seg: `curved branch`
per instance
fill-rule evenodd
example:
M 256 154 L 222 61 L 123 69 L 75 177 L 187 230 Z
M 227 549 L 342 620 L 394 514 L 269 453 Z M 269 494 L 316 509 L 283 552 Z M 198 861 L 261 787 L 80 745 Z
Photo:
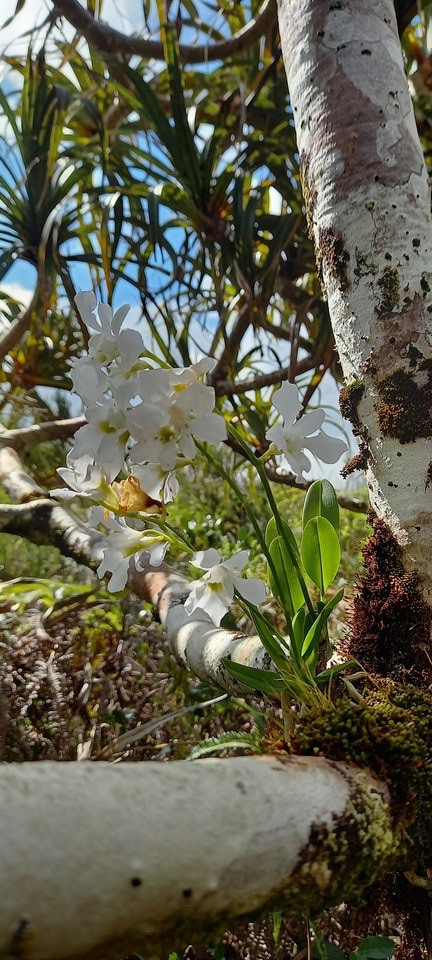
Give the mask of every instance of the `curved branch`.
M 385 783 L 351 765 L 317 758 L 268 756 L 194 762 L 109 764 L 43 762 L 2 765 L 0 775 L 2 814 L 0 821 L 0 953 L 35 960 L 85 960 L 115 960 L 126 955 L 160 956 L 166 947 L 182 950 L 189 942 L 206 939 L 231 920 L 283 906 L 300 912 L 343 901 L 346 891 L 354 888 L 367 848 L 368 870 L 362 872 L 372 880 L 387 872 L 399 849 L 393 833 L 389 797 Z
M 128 585 L 142 599 L 151 603 L 157 611 L 166 633 L 169 648 L 179 664 L 211 686 L 215 686 L 225 691 L 244 695 L 247 688 L 233 679 L 223 664 L 224 658 L 246 666 L 256 667 L 260 669 L 271 669 L 269 658 L 257 636 L 241 632 L 215 627 L 209 616 L 204 611 L 198 610 L 191 617 L 185 612 L 184 605 L 189 594 L 189 583 L 186 578 L 165 566 L 154 568 L 148 564 L 143 572 L 131 568 Z
M 13 504 L 0 504 L 0 532 L 20 536 L 38 545 L 46 545 L 58 548 L 63 555 L 72 559 L 76 562 L 92 568 L 98 566 L 102 559 L 102 552 L 101 548 L 105 541 L 105 537 L 97 532 L 89 529 L 65 509 L 47 498 L 41 498 L 27 503 Z
M 164 50 L 162 42 L 125 35 L 100 20 L 96 20 L 77 0 L 54 0 L 57 11 L 90 43 L 103 54 L 114 55 L 118 54 L 135 55 L 162 60 L 164 59 Z M 272 22 L 276 22 L 276 0 L 264 0 L 256 17 L 251 20 L 235 35 L 225 40 L 206 46 L 180 43 L 179 50 L 180 59 L 183 64 L 204 63 L 219 60 L 224 60 L 247 49 L 265 33 Z

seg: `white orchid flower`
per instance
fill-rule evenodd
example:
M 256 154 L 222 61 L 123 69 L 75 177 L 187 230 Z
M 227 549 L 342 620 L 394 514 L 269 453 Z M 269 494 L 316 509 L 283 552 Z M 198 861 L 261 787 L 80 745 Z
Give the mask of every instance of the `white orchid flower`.
M 144 568 L 143 562 L 144 557 L 148 557 L 150 564 L 156 567 L 162 563 L 167 549 L 167 542 L 162 533 L 149 529 L 135 530 L 121 518 L 110 518 L 109 522 L 102 521 L 109 530 L 109 537 L 107 546 L 103 548 L 103 559 L 97 570 L 99 577 L 103 577 L 107 573 L 112 573 L 107 587 L 110 592 L 116 592 L 122 590 L 126 586 L 130 562 L 132 557 L 137 571 Z
M 264 583 L 256 578 L 244 578 L 240 575 L 249 558 L 249 550 L 240 551 L 228 560 L 221 562 L 219 553 L 214 547 L 206 551 L 201 551 L 196 554 L 191 562 L 198 568 L 207 571 L 201 579 L 193 581 L 190 585 L 190 592 L 184 606 L 186 612 L 189 616 L 197 609 L 205 611 L 217 626 L 231 605 L 235 590 L 245 599 L 257 605 L 261 604 L 266 598 L 266 591 Z
M 108 501 L 112 495 L 112 491 L 107 479 L 98 466 L 93 462 L 93 458 L 89 456 L 84 456 L 74 461 L 69 452 L 66 461 L 68 466 L 64 468 L 58 468 L 57 472 L 69 487 L 59 488 L 50 491 L 50 496 L 57 499 L 70 499 L 80 497 L 90 499 L 96 502 Z
M 119 357 L 123 358 L 126 366 L 131 366 L 138 358 L 140 354 L 144 349 L 144 343 L 141 335 L 138 331 L 130 329 L 120 329 L 130 309 L 129 305 L 122 306 L 113 314 L 112 308 L 108 304 L 97 303 L 95 295 L 91 292 L 82 292 L 75 297 L 75 302 L 83 321 L 92 334 L 89 339 L 88 350 L 90 357 L 104 365 Z
M 105 398 L 102 405 L 89 405 L 86 409 L 86 415 L 89 422 L 78 430 L 74 438 L 74 445 L 68 456 L 69 465 L 73 467 L 73 463 L 81 460 L 83 456 L 91 459 L 100 469 L 104 474 L 109 482 L 115 479 L 123 468 L 125 455 L 125 446 L 129 439 L 130 434 L 126 421 L 125 412 L 120 409 L 112 398 Z
M 165 471 L 158 463 L 134 464 L 133 471 L 134 475 L 137 476 L 143 489 L 154 499 L 161 499 L 165 503 L 173 501 L 179 490 L 179 483 L 173 470 Z
M 326 463 L 335 463 L 347 449 L 347 445 L 343 440 L 329 436 L 320 429 L 325 421 L 325 412 L 320 408 L 303 415 L 300 419 L 296 419 L 301 409 L 301 403 L 299 391 L 295 384 L 285 382 L 273 395 L 272 402 L 283 418 L 283 425 L 278 423 L 266 432 L 266 437 L 287 460 L 290 468 L 297 476 L 301 476 L 311 468 L 311 461 L 304 451 L 307 450 L 319 459 Z

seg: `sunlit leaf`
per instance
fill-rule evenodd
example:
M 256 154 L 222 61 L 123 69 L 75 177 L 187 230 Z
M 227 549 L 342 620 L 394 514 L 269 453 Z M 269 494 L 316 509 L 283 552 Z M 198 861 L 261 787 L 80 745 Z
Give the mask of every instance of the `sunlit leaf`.
M 322 596 L 334 579 L 339 568 L 340 560 L 340 548 L 339 539 L 332 524 L 322 516 L 317 516 L 307 522 L 304 528 L 301 544 L 301 556 L 304 568 L 311 580 L 319 589 Z

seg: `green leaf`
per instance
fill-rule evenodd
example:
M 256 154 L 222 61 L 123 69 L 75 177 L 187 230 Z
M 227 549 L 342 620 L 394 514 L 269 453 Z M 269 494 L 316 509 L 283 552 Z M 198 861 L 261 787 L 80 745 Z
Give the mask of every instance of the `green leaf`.
M 338 664 L 330 668 L 328 668 L 316 675 L 315 679 L 318 686 L 323 686 L 331 680 L 335 676 L 339 675 L 347 669 L 351 669 L 357 662 L 351 659 L 343 663 Z
M 303 511 L 303 530 L 308 522 L 316 517 L 321 516 L 328 520 L 334 528 L 337 534 L 339 531 L 339 507 L 335 491 L 331 483 L 325 479 L 314 481 L 309 489 L 305 499 Z
M 321 941 L 315 944 L 313 954 L 312 953 L 313 960 L 344 960 L 344 952 L 337 946 L 327 941 Z
M 322 516 L 317 516 L 307 522 L 303 532 L 301 547 L 301 556 L 304 568 L 310 578 L 319 589 L 322 596 L 334 579 L 338 570 L 340 562 L 340 546 L 338 536 L 332 524 Z
M 383 936 L 368 936 L 359 946 L 357 953 L 350 955 L 350 960 L 387 960 L 394 955 L 395 949 L 395 944 L 390 938 Z
M 274 595 L 289 618 L 292 619 L 296 612 L 303 606 L 304 598 L 295 567 L 292 561 L 290 553 L 281 537 L 276 537 L 269 546 L 269 553 L 274 565 L 276 573 L 276 579 L 269 566 L 268 574 L 270 586 Z
M 270 519 L 267 525 L 265 533 L 265 541 L 267 546 L 269 547 L 271 543 L 276 537 L 280 536 L 283 529 L 284 538 L 288 541 L 296 555 L 299 556 L 299 548 L 295 537 L 287 521 L 281 517 L 279 517 L 280 528 L 274 516 L 270 518 Z
M 266 619 L 257 608 L 249 604 L 248 607 L 249 615 L 265 649 L 271 658 L 278 670 L 282 669 L 286 664 L 288 658 L 283 649 L 288 649 L 287 641 Z
M 325 606 L 321 611 L 307 633 L 303 643 L 301 654 L 303 658 L 307 658 L 311 652 L 315 651 L 318 647 L 321 637 L 322 630 L 332 611 L 337 604 L 343 597 L 344 591 L 340 590 Z
M 306 630 L 306 612 L 303 607 L 298 610 L 292 622 L 293 642 L 293 654 L 296 659 L 300 658 Z
M 225 667 L 234 679 L 251 688 L 257 690 L 270 693 L 275 692 L 281 692 L 284 688 L 284 684 L 282 680 L 270 671 L 261 670 L 257 668 L 248 667 L 223 658 L 223 663 Z

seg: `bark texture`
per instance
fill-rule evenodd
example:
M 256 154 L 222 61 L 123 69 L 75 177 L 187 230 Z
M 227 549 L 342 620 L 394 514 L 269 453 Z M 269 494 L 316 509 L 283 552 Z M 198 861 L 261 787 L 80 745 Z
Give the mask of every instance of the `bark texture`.
M 171 950 L 213 930 L 219 923 L 283 903 L 292 911 L 338 899 L 355 879 L 362 845 L 368 841 L 368 877 L 382 874 L 395 849 L 385 784 L 349 764 L 309 758 L 247 758 L 189 763 L 93 764 L 24 763 L 0 768 L 2 807 L 0 822 L 0 952 L 27 960 L 60 960 L 74 957 L 107 960 L 135 952 L 155 957 L 167 943 Z
M 431 261 L 432 237 L 428 181 L 407 84 L 392 0 L 280 0 L 280 30 L 298 142 L 308 224 L 315 241 L 318 265 L 327 294 L 334 332 L 347 385 L 342 394 L 342 410 L 351 420 L 358 435 L 373 509 L 393 534 L 401 548 L 400 561 L 404 572 L 421 578 L 420 591 L 430 610 L 423 609 L 423 619 L 430 617 L 432 597 L 432 337 Z

